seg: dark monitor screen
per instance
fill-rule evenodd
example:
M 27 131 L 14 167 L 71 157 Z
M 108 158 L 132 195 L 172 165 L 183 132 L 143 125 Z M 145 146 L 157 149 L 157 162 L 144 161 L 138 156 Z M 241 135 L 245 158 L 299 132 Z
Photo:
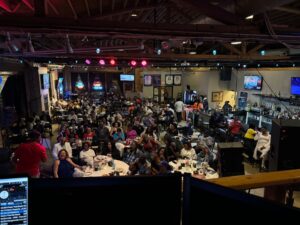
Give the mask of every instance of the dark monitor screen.
M 213 218 L 216 216 L 224 214 L 224 212 L 229 212 L 228 216 L 222 217 L 222 224 L 231 224 L 234 222 L 232 217 L 246 219 L 244 221 L 256 223 L 263 218 L 277 219 L 284 218 L 300 218 L 300 211 L 296 209 L 292 209 L 276 203 L 267 200 L 260 197 L 249 194 L 242 191 L 239 191 L 224 187 L 205 181 L 197 179 L 191 177 L 189 182 L 189 187 L 185 197 L 187 207 L 185 213 L 189 215 L 184 215 L 186 224 L 194 225 L 199 224 L 199 220 L 203 215 L 207 218 Z
M 101 224 L 105 225 L 118 224 L 149 224 L 180 225 L 181 212 L 181 176 L 177 175 L 172 176 L 141 177 L 143 176 L 125 177 L 113 177 L 58 179 L 36 179 L 31 182 L 31 189 L 30 216 L 32 224 L 44 224 L 46 217 L 48 224 L 78 224 L 78 220 L 84 220 L 84 224 Z
M 22 224 L 28 224 L 28 177 L 19 177 L 17 178 L 0 178 L 0 225 Z

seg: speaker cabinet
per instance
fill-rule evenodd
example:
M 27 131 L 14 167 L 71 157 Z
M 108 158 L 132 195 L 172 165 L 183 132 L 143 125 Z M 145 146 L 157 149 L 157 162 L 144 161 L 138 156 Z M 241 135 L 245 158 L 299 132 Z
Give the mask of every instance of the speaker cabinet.
M 269 171 L 284 170 L 295 169 L 300 168 L 300 150 L 299 143 L 300 121 L 298 120 L 272 120 L 271 143 L 271 147 L 269 155 Z
M 242 157 L 242 155 L 244 147 L 243 147 L 242 143 L 238 142 L 226 142 L 222 143 L 218 143 L 218 166 L 219 174 L 221 177 L 230 176 L 240 175 L 244 175 L 243 155 Z
M 220 80 L 223 81 L 230 81 L 231 79 L 232 68 L 230 67 L 225 67 L 221 69 L 220 72 Z

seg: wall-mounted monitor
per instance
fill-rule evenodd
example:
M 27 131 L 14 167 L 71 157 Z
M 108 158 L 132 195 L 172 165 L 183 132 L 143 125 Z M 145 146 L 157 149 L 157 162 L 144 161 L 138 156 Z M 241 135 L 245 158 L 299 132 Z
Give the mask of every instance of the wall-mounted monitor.
M 291 94 L 294 95 L 300 95 L 300 77 L 292 77 L 291 80 Z
M 134 75 L 126 74 L 120 74 L 120 81 L 134 81 Z
M 41 83 L 42 89 L 49 89 L 50 87 L 50 78 L 49 74 L 45 74 L 41 75 Z
M 263 80 L 262 76 L 258 75 L 245 75 L 244 78 L 244 89 L 249 90 L 262 90 L 262 80 Z

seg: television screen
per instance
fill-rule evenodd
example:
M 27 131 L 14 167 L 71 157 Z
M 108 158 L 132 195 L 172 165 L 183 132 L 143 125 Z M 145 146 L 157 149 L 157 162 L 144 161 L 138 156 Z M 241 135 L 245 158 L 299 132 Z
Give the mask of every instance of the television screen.
M 247 75 L 245 76 L 244 77 L 244 88 L 248 90 L 262 90 L 262 76 L 256 75 Z
M 300 95 L 300 77 L 292 77 L 291 80 L 291 94 L 296 95 Z
M 134 75 L 125 74 L 121 74 L 120 76 L 120 80 L 123 81 L 134 81 Z

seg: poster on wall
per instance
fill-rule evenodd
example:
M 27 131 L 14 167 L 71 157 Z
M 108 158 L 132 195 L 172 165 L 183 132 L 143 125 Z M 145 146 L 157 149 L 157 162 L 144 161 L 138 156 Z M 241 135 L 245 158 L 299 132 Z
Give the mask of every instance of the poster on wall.
M 167 75 L 166 73 L 165 78 L 165 84 L 168 85 L 173 85 L 174 76 L 172 75 L 167 74 L 169 75 Z
M 223 100 L 223 92 L 212 92 L 212 102 L 222 102 Z
M 181 85 L 181 81 L 182 77 L 181 74 L 178 74 L 174 75 L 174 85 L 179 86 Z
M 152 76 L 150 75 L 144 75 L 144 86 L 152 86 Z

